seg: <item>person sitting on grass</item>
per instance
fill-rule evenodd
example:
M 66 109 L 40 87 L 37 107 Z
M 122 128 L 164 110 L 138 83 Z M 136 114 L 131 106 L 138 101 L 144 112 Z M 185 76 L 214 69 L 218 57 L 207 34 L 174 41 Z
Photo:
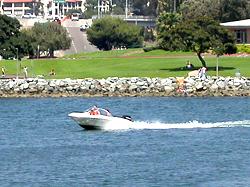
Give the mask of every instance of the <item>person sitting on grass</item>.
M 188 60 L 186 64 L 186 69 L 190 70 L 194 69 L 194 65 Z
M 53 70 L 52 68 L 49 74 L 51 76 L 52 76 L 56 75 L 54 68 Z

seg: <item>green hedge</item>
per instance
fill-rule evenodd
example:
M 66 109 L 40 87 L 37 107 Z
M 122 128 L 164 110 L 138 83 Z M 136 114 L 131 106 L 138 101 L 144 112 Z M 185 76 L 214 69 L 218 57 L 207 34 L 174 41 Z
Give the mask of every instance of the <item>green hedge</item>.
M 244 44 L 238 44 L 237 47 L 237 52 L 240 53 L 246 53 L 250 54 L 250 45 Z
M 159 46 L 146 46 L 148 47 L 144 47 L 143 50 L 144 52 L 148 52 L 159 49 Z

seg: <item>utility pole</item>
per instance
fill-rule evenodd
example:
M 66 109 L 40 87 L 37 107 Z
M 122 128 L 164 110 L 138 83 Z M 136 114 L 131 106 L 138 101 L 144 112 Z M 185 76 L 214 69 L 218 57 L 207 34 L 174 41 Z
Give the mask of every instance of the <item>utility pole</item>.
M 128 16 L 128 0 L 126 0 L 125 15 L 126 20 Z
M 1 0 L 0 3 L 0 7 L 1 5 L 0 10 L 1 10 L 0 13 L 3 14 L 4 14 L 4 8 L 3 10 L 4 4 L 4 0 Z
M 177 5 L 176 0 L 174 0 L 174 7 L 173 12 L 176 13 L 177 8 L 176 7 Z
M 16 57 L 17 58 L 16 61 L 16 69 L 17 67 L 16 72 L 16 78 L 18 79 L 19 66 L 18 55 L 18 48 L 16 48 L 17 52 Z
M 100 16 L 100 0 L 98 0 L 97 11 L 98 9 L 98 15 L 97 17 L 99 20 Z
M 112 0 L 110 0 L 110 8 L 111 8 L 110 13 L 112 16 L 113 9 L 113 5 Z
M 3 9 L 1 8 L 3 8 L 2 4 L 3 5 L 2 1 L 0 1 L 0 13 L 3 14 Z
M 218 68 L 219 60 L 218 61 L 219 58 L 217 54 L 216 68 L 216 73 L 217 79 L 219 74 L 218 72 Z
M 38 44 L 37 49 L 37 61 L 40 55 L 40 46 Z

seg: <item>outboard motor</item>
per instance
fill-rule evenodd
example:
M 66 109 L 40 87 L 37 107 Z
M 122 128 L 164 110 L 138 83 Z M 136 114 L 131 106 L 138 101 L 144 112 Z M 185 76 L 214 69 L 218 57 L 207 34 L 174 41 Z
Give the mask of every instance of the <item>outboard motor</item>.
M 133 121 L 131 116 L 127 115 L 124 115 L 121 117 L 130 121 Z

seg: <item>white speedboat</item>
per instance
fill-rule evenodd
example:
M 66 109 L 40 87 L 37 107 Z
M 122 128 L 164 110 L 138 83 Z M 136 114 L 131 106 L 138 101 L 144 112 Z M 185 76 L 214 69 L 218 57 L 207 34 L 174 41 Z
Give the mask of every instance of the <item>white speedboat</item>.
M 130 116 L 126 115 L 120 117 L 116 116 L 112 116 L 109 111 L 101 108 L 98 108 L 98 114 L 93 114 L 91 109 L 81 113 L 82 112 L 74 112 L 69 114 L 68 116 L 72 118 L 75 121 L 82 127 L 87 130 L 102 130 L 109 126 L 110 125 L 128 124 L 128 125 L 132 123 L 132 120 Z

